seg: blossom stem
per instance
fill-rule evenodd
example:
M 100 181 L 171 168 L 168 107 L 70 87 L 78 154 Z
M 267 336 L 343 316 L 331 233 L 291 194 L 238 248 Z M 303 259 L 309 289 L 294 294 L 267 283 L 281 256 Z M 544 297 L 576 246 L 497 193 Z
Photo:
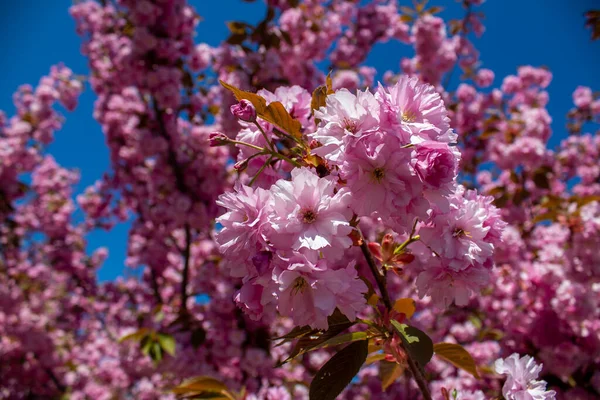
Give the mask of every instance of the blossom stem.
M 266 154 L 270 154 L 270 155 L 283 160 L 297 167 L 301 167 L 302 165 L 296 161 L 293 160 L 282 154 L 277 151 L 275 151 L 263 148 L 253 145 L 249 143 L 233 140 L 229 140 L 230 143 L 242 145 L 252 148 L 261 152 L 266 152 Z
M 230 139 L 229 142 L 234 144 L 243 145 L 254 149 L 259 151 L 263 151 L 266 150 L 258 146 L 256 146 L 246 142 L 233 140 Z
M 270 154 L 273 156 L 279 158 L 297 167 L 301 167 L 302 165 L 296 161 L 289 158 L 278 152 L 274 152 Z
M 263 136 L 269 147 L 272 152 L 275 152 L 275 149 L 273 144 L 269 139 L 266 133 L 257 121 L 256 120 L 252 123 L 259 129 Z
M 253 184 L 266 167 L 271 161 L 273 157 L 274 156 L 270 156 L 264 163 L 258 171 L 252 178 L 249 183 L 248 186 L 252 186 Z
M 362 238 L 360 247 L 374 277 L 382 296 L 383 301 L 388 311 L 392 311 L 392 305 L 388 291 L 383 277 L 376 265 L 373 256 L 368 248 L 366 240 Z M 409 352 L 405 350 L 409 368 L 423 396 L 424 400 L 432 400 L 432 398 L 428 388 L 427 383 L 415 361 L 412 358 Z M 419 240 L 416 235 L 413 239 L 411 233 L 411 238 L 404 243 L 408 243 L 412 239 Z
M 406 247 L 412 243 L 417 241 L 420 240 L 420 235 L 414 235 L 416 230 L 417 222 L 418 224 L 418 219 L 415 219 L 415 221 L 412 227 L 411 232 L 409 238 L 397 247 L 394 251 L 394 255 L 401 253 Z
M 420 240 L 420 236 L 419 235 L 415 235 L 417 236 L 411 237 L 401 244 L 395 249 L 394 254 L 398 254 L 402 252 L 406 247 L 412 243 Z

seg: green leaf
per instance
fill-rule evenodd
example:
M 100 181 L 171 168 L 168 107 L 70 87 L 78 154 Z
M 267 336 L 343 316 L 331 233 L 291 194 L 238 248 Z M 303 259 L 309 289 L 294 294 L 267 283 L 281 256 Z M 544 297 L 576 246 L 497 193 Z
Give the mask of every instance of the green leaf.
M 309 400 L 335 400 L 338 395 L 344 390 L 358 372 L 366 359 L 368 350 L 368 340 L 362 340 L 364 341 L 354 342 L 337 353 L 318 371 L 310 385 Z
M 308 334 L 314 331 L 314 329 L 309 326 L 303 326 L 301 327 L 297 327 L 293 328 L 290 332 L 282 336 L 273 338 L 273 340 L 277 340 L 284 339 L 282 342 L 277 345 L 279 345 L 303 336 Z
M 391 323 L 398 333 L 404 345 L 405 349 L 422 369 L 429 362 L 433 355 L 433 343 L 430 337 L 422 331 L 414 327 L 405 324 L 401 324 L 392 319 Z
M 161 346 L 159 342 L 155 341 L 156 342 L 152 342 L 151 350 L 149 356 L 150 354 L 151 359 L 157 362 L 160 362 L 163 358 L 163 351 Z
M 130 334 L 124 336 L 119 339 L 118 342 L 121 343 L 127 341 L 131 341 L 129 340 L 140 342 L 146 335 L 150 333 L 150 330 L 147 328 L 142 328 Z
M 326 331 L 318 330 L 313 330 L 306 334 L 300 337 L 298 341 L 292 350 L 288 358 L 281 362 L 280 365 L 289 361 L 297 356 L 317 348 L 332 338 L 336 336 L 356 323 L 348 320 L 346 316 L 341 313 L 337 308 L 332 315 L 328 319 L 329 327 Z
M 461 346 L 457 344 L 447 343 L 438 343 L 434 345 L 434 350 L 435 354 L 453 365 L 470 373 L 476 378 L 480 378 L 478 374 L 475 362 L 471 355 Z
M 376 354 L 369 355 L 366 360 L 365 364 L 370 364 L 374 363 L 378 361 L 384 360 L 387 356 L 386 354 L 382 353 L 374 353 Z
M 403 366 L 395 362 L 381 361 L 379 364 L 379 377 L 381 381 L 382 385 L 382 390 L 385 392 L 388 387 L 392 384 L 403 374 L 404 370 Z
M 171 335 L 163 334 L 158 334 L 158 342 L 160 343 L 160 347 L 167 353 L 174 357 L 175 354 L 176 344 L 175 340 Z
M 235 400 L 235 396 L 228 390 L 227 386 L 218 380 L 211 377 L 202 376 L 187 380 L 178 386 L 172 389 L 172 392 L 179 396 L 177 398 L 205 398 L 203 399 L 212 398 L 223 398 L 233 400 Z
M 153 343 L 155 343 L 151 340 L 150 336 L 146 336 L 141 340 L 140 344 L 140 348 L 143 354 L 147 356 L 150 354 L 152 347 Z
M 357 341 L 360 340 L 365 340 L 373 336 L 371 333 L 372 332 L 363 331 L 359 332 L 352 332 L 336 336 L 328 340 L 322 344 L 312 349 L 313 350 L 320 348 L 339 345 Z

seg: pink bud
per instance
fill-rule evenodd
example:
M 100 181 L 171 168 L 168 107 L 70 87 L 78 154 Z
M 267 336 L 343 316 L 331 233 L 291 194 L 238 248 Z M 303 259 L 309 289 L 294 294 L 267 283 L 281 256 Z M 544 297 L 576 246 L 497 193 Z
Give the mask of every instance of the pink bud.
M 233 115 L 243 121 L 248 122 L 252 122 L 256 121 L 257 115 L 256 110 L 252 103 L 249 100 L 241 99 L 238 104 L 231 105 L 230 109 Z
M 458 163 L 459 153 L 454 152 L 446 143 L 428 141 L 417 145 L 417 151 L 415 168 L 418 174 L 424 182 L 435 188 L 439 188 L 444 185 L 451 183 L 456 176 Z
M 243 172 L 248 166 L 248 159 L 243 159 L 245 160 L 238 161 L 238 162 L 234 164 L 234 169 L 239 172 Z
M 381 247 L 379 243 L 373 242 L 369 242 L 368 245 L 367 245 L 373 256 L 377 259 L 381 261 L 383 259 L 381 251 Z
M 209 142 L 211 147 L 214 147 L 226 145 L 229 143 L 229 138 L 225 135 L 223 133 L 217 132 L 213 132 L 209 134 Z

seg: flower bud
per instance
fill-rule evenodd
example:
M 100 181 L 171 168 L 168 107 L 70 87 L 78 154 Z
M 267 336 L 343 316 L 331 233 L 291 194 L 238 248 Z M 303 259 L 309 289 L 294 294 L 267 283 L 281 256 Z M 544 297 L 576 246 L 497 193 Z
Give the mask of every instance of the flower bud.
M 238 103 L 231 106 L 230 109 L 233 115 L 239 119 L 246 122 L 252 122 L 256 121 L 257 115 L 256 110 L 252 103 L 248 100 L 242 99 Z
M 213 132 L 209 134 L 209 143 L 211 147 L 214 147 L 226 145 L 229 143 L 229 138 L 225 135 L 223 133 L 217 132 Z
M 234 169 L 238 172 L 242 172 L 247 169 L 249 161 L 248 159 L 243 159 L 245 160 L 238 161 L 238 162 L 234 164 Z
M 432 142 L 424 142 L 417 145 L 417 151 L 415 169 L 423 181 L 432 187 L 439 188 L 452 182 L 456 176 L 459 156 L 459 152 L 454 152 L 446 143 Z

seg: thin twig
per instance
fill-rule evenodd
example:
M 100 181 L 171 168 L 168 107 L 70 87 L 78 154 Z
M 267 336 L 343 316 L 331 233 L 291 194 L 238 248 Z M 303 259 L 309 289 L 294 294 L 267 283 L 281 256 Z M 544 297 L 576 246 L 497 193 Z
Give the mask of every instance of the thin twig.
M 186 241 L 183 255 L 184 259 L 184 268 L 182 273 L 181 292 L 181 313 L 183 314 L 187 313 L 187 306 L 188 294 L 187 289 L 189 278 L 190 255 L 191 241 L 191 231 L 190 227 L 186 223 L 185 230 L 185 241 Z
M 252 186 L 253 184 L 259 176 L 271 161 L 273 157 L 274 156 L 270 156 L 265 162 L 254 176 L 250 181 L 248 185 L 248 186 Z
M 155 270 L 151 268 L 150 269 L 152 286 L 154 294 L 154 296 L 158 304 L 163 304 L 163 300 L 159 290 L 158 282 L 158 278 Z
M 363 237 L 360 247 L 374 277 L 376 281 L 378 287 L 383 299 L 385 305 L 388 310 L 392 310 L 392 304 L 382 274 L 381 274 L 369 249 L 368 248 L 366 240 Z
M 255 119 L 254 124 L 258 129 L 259 129 L 263 136 L 267 144 L 273 153 L 274 151 L 275 153 L 275 148 L 273 144 L 269 139 L 266 133 L 257 121 Z
M 421 373 L 420 369 L 410 355 L 408 351 L 407 352 L 405 348 L 405 354 L 406 352 L 408 364 L 412 374 L 423 396 L 424 400 L 432 400 L 432 398 L 427 385 L 427 382 Z

